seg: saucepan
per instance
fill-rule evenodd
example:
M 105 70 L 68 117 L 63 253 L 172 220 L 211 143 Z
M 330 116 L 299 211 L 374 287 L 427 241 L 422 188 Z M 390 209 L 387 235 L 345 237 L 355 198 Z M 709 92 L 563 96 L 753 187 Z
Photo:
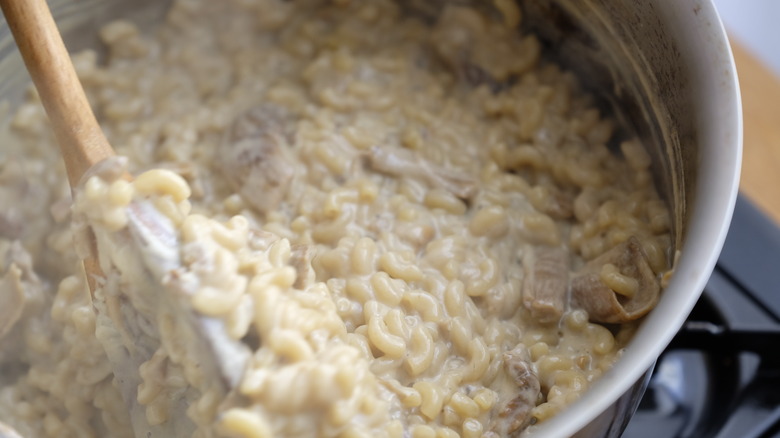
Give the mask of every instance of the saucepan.
M 603 97 L 605 104 L 644 139 L 654 160 L 656 181 L 674 213 L 674 244 L 679 253 L 675 272 L 658 305 L 644 321 L 619 362 L 578 401 L 561 414 L 535 431 L 532 436 L 619 437 L 636 409 L 655 361 L 680 327 L 699 297 L 717 259 L 727 232 L 738 188 L 742 142 L 741 105 L 736 71 L 727 36 L 714 5 L 709 1 L 658 1 L 634 2 L 618 0 L 528 0 L 523 2 L 526 18 L 550 48 L 547 52 L 578 73 L 582 80 Z
M 642 138 L 654 160 L 655 182 L 673 211 L 673 244 L 679 255 L 674 273 L 656 308 L 645 318 L 619 361 L 588 392 L 559 415 L 526 433 L 534 437 L 619 437 L 641 398 L 654 362 L 677 331 L 696 302 L 716 262 L 728 228 L 738 188 L 742 132 L 740 99 L 736 72 L 727 37 L 713 4 L 708 0 L 648 0 L 640 2 L 625 0 L 520 0 L 525 25 L 532 27 L 539 35 L 549 56 L 578 74 L 584 85 L 597 95 L 601 105 L 617 117 L 625 129 L 631 129 Z M 121 17 L 135 21 L 142 29 L 153 27 L 163 14 L 169 2 L 161 0 L 51 0 L 51 6 L 71 51 L 98 46 L 97 29 L 111 19 Z M 0 120 L 20 101 L 28 79 L 4 22 L 0 28 Z

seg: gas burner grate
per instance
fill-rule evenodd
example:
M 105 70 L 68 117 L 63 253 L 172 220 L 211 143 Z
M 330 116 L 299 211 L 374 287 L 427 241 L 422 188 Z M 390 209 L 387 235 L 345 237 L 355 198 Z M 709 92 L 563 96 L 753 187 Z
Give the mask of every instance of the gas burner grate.
M 780 438 L 780 290 L 780 229 L 740 195 L 722 254 L 702 296 L 685 324 L 659 359 L 647 390 L 623 437 L 632 438 Z

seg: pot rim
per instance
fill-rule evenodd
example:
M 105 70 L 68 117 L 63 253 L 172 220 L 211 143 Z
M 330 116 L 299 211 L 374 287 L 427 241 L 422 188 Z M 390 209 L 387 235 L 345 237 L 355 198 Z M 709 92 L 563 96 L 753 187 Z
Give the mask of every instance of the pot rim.
M 682 325 L 698 299 L 714 267 L 728 231 L 738 191 L 742 145 L 742 112 L 736 68 L 724 26 L 711 0 L 694 0 L 675 2 L 655 0 L 667 21 L 679 24 L 669 27 L 676 31 L 682 54 L 698 53 L 697 60 L 701 62 L 692 69 L 692 75 L 703 80 L 693 83 L 699 91 L 694 107 L 698 110 L 699 143 L 708 145 L 698 159 L 700 168 L 688 229 L 678 266 L 658 305 L 648 316 L 614 367 L 603 375 L 580 399 L 552 418 L 527 433 L 527 437 L 568 437 L 575 434 L 601 414 L 642 378 Z M 715 74 L 699 74 L 707 70 L 718 70 Z
M 677 332 L 698 300 L 713 270 L 726 238 L 738 192 L 742 151 L 742 108 L 736 66 L 723 23 L 711 0 L 678 2 L 658 1 L 658 9 L 679 45 L 682 59 L 687 59 L 692 81 L 699 149 L 698 174 L 687 232 L 675 271 L 658 304 L 643 322 L 618 362 L 575 402 L 560 413 L 527 433 L 527 437 L 568 437 L 574 435 L 605 412 L 649 370 Z

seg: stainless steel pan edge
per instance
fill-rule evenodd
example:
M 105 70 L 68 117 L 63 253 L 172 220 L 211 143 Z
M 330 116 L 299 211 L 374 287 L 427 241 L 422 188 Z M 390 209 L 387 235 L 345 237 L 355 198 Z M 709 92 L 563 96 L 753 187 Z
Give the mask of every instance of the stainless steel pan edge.
M 657 181 L 674 210 L 675 247 L 681 251 L 675 272 L 658 305 L 644 321 L 618 363 L 579 400 L 553 419 L 526 431 L 527 437 L 619 437 L 637 405 L 654 362 L 682 324 L 699 297 L 720 253 L 730 222 L 738 189 L 742 146 L 741 104 L 736 70 L 725 30 L 710 0 L 657 0 L 638 2 L 623 0 L 521 0 L 530 24 L 535 22 L 547 44 L 552 45 L 560 61 L 579 72 L 588 85 L 614 97 L 605 99 L 623 121 L 631 125 L 644 141 L 655 160 Z

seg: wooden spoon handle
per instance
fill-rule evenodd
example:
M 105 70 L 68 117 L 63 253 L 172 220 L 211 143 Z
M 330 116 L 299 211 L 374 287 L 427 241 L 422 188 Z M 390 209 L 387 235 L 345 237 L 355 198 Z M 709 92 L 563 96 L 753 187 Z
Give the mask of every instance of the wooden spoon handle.
M 93 165 L 115 154 L 112 149 L 96 120 L 52 16 L 45 0 L 0 0 L 0 5 L 16 41 L 27 68 L 38 91 L 61 149 L 71 187 L 75 187 L 85 172 Z

